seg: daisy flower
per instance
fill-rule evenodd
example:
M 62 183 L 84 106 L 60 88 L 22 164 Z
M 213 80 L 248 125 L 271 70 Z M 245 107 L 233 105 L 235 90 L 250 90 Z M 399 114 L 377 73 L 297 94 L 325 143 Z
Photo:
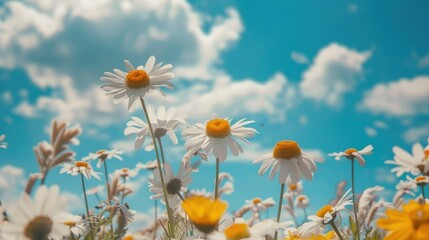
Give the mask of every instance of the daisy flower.
M 396 166 L 390 171 L 396 173 L 396 176 L 401 176 L 404 172 L 409 172 L 413 175 L 418 175 L 420 174 L 425 175 L 427 172 L 429 175 L 429 161 L 425 160 L 426 158 L 426 153 L 421 144 L 416 142 L 412 147 L 412 155 L 403 149 L 397 146 L 393 147 L 394 156 L 394 160 L 385 161 L 386 164 L 391 164 Z
M 77 215 L 73 216 L 69 217 L 71 218 L 63 222 L 63 224 L 67 225 L 70 229 L 70 231 L 74 237 L 78 237 L 76 238 L 83 237 L 83 238 L 90 232 L 90 228 L 87 221 L 83 219 L 82 218 L 81 216 Z M 64 237 L 68 237 L 66 234 Z
M 265 240 L 266 238 L 265 236 L 275 231 L 280 229 L 284 229 L 293 224 L 290 222 L 278 223 L 270 219 L 269 220 L 265 220 L 254 225 L 250 227 L 242 218 L 237 218 L 233 224 L 220 231 L 214 232 L 208 236 L 208 239 L 213 240 L 239 240 L 243 239 L 243 240 L 247 239 L 252 240 Z
M 305 195 L 300 195 L 295 198 L 295 200 L 294 205 L 300 208 L 307 208 L 310 202 L 309 198 Z
M 260 198 L 257 197 L 250 200 L 245 200 L 245 206 L 247 206 L 251 208 L 253 212 L 263 212 L 267 209 L 274 206 L 275 205 L 275 201 L 271 197 L 264 200 L 263 200 Z
M 412 182 L 418 186 L 424 186 L 428 184 L 429 182 L 429 177 L 425 176 L 420 176 L 413 178 L 412 178 L 409 176 L 407 176 L 407 180 L 411 182 Z
M 299 233 L 301 236 L 308 237 L 312 235 L 320 235 L 320 228 L 326 225 L 331 223 L 331 221 L 335 220 L 336 216 L 340 214 L 340 212 L 345 211 L 350 215 L 352 215 L 345 207 L 353 204 L 351 199 L 352 195 L 348 195 L 351 190 L 350 188 L 338 202 L 335 206 L 327 205 L 323 207 L 314 215 L 309 216 L 308 218 L 310 221 L 303 224 L 300 228 Z
M 7 149 L 8 145 L 5 141 L 6 137 L 4 134 L 2 135 L 0 135 L 0 148 Z
M 185 146 L 188 151 L 196 151 L 200 149 L 204 151 L 208 154 L 213 154 L 215 158 L 219 159 L 219 161 L 224 162 L 227 156 L 227 149 L 229 149 L 234 156 L 237 156 L 244 151 L 237 141 L 238 140 L 250 144 L 245 138 L 249 138 L 254 137 L 257 132 L 255 129 L 246 127 L 245 126 L 254 122 L 255 121 L 244 121 L 247 119 L 242 119 L 231 126 L 231 120 L 218 117 L 216 114 L 213 114 L 212 119 L 208 121 L 204 124 L 198 123 L 193 126 L 183 130 L 182 133 L 182 137 L 185 141 Z
M 389 231 L 388 235 L 383 239 L 387 240 L 408 239 L 429 239 L 429 204 L 420 204 L 415 201 L 411 200 L 408 204 L 403 204 L 402 210 L 392 209 L 386 209 L 386 218 L 380 218 L 377 222 L 377 227 L 385 230 Z
M 190 220 L 198 230 L 206 234 L 213 232 L 217 227 L 221 218 L 224 214 L 227 208 L 227 203 L 219 200 L 218 199 L 214 200 L 205 197 L 199 196 L 193 196 L 185 199 L 182 203 L 182 207 L 187 214 Z
M 182 115 L 175 115 L 175 108 L 170 108 L 166 110 L 164 106 L 160 106 L 156 112 L 153 107 L 149 105 L 148 108 L 148 113 L 151 123 L 154 134 L 156 138 L 161 138 L 167 134 L 174 145 L 175 145 L 179 142 L 175 133 L 175 130 L 181 126 L 181 125 L 186 124 L 186 116 Z M 135 134 L 135 148 L 137 149 L 141 147 L 145 141 L 146 137 L 150 137 L 150 142 L 145 149 L 145 150 L 149 151 L 153 150 L 154 147 L 149 128 L 148 124 L 143 120 L 137 117 L 133 116 L 127 124 L 127 126 L 124 131 L 124 135 L 128 136 Z
M 0 226 L 0 232 L 4 240 L 5 239 L 14 239 L 18 240 L 35 239 L 46 239 L 50 238 L 55 239 L 62 239 L 63 236 L 68 236 L 70 233 L 70 228 L 63 223 L 72 216 L 65 212 L 66 203 L 66 199 L 59 194 L 59 186 L 54 186 L 47 188 L 46 186 L 42 186 L 37 189 L 33 199 L 27 194 L 23 193 L 16 204 L 9 205 L 7 212 L 11 214 L 8 216 L 9 220 Z
M 118 169 L 116 170 L 112 173 L 113 177 L 117 176 L 126 180 L 130 180 L 129 179 L 138 175 L 138 171 L 136 169 L 122 168 L 123 169 Z
M 90 189 L 86 190 L 86 194 L 89 195 L 94 195 L 98 194 L 103 191 L 104 191 L 104 186 L 102 185 L 97 186 L 92 188 L 88 188 Z
M 303 189 L 303 185 L 302 181 L 298 181 L 297 183 L 291 183 L 290 179 L 289 178 L 286 182 L 287 184 L 287 188 L 286 191 L 288 192 L 284 194 L 291 194 L 293 196 L 299 195 L 302 191 Z
M 127 70 L 126 72 L 118 69 L 113 69 L 114 73 L 109 72 L 105 72 L 103 77 L 99 78 L 103 81 L 107 83 L 101 87 L 105 91 L 107 95 L 113 95 L 113 100 L 114 104 L 124 101 L 128 101 L 128 107 L 129 111 L 133 110 L 136 102 L 155 89 L 165 96 L 165 94 L 161 89 L 161 87 L 165 87 L 170 90 L 174 88 L 174 86 L 170 81 L 175 75 L 169 71 L 174 67 L 170 64 L 164 66 L 160 63 L 155 65 L 155 57 L 151 55 L 144 66 L 139 66 L 136 68 L 127 60 L 123 60 Z
M 350 148 L 344 151 L 338 153 L 336 152 L 329 154 L 329 156 L 334 156 L 336 160 L 340 160 L 341 157 L 345 157 L 350 160 L 358 159 L 359 163 L 361 166 L 365 166 L 365 160 L 362 155 L 367 155 L 372 154 L 373 146 L 371 145 L 369 145 L 364 148 L 358 151 L 358 150 L 354 148 Z
M 172 208 L 178 203 L 179 198 L 181 194 L 187 191 L 187 186 L 191 181 L 191 177 L 190 177 L 192 170 L 191 168 L 186 168 L 182 162 L 180 168 L 177 175 L 174 175 L 170 164 L 166 163 L 164 166 L 165 173 L 164 173 L 164 178 L 165 186 L 167 194 L 168 202 Z M 154 170 L 154 178 L 148 180 L 150 189 L 151 192 L 156 195 L 151 196 L 151 199 L 161 199 L 162 202 L 165 202 L 163 191 L 163 186 L 161 182 L 159 172 Z
M 115 149 L 110 150 L 106 150 L 102 149 L 104 150 L 100 150 L 95 153 L 89 153 L 89 155 L 88 156 L 83 158 L 82 160 L 84 161 L 97 160 L 98 158 L 97 167 L 99 169 L 105 160 L 109 160 L 113 158 L 123 161 L 122 157 L 120 156 L 124 153 L 122 152 L 124 151 Z
M 396 186 L 397 193 L 398 192 L 402 192 L 406 194 L 411 194 L 409 195 L 415 196 L 414 190 L 415 192 L 417 188 L 415 181 L 406 181 L 400 180 L 400 181 Z
M 292 184 L 297 184 L 301 177 L 311 180 L 313 176 L 313 174 L 317 169 L 315 162 L 324 162 L 323 158 L 315 157 L 308 153 L 302 151 L 297 142 L 288 140 L 277 142 L 272 153 L 265 154 L 255 159 L 252 163 L 258 163 L 263 162 L 258 172 L 259 175 L 263 175 L 271 166 L 272 168 L 269 175 L 269 180 L 273 179 L 277 172 L 280 171 L 279 180 L 279 184 L 284 184 L 289 177 Z
M 148 162 L 144 164 L 140 162 L 138 163 L 137 163 L 136 167 L 138 170 L 143 169 L 150 170 L 154 170 L 158 168 L 158 165 L 156 160 L 152 160 L 154 161 L 148 161 Z
M 91 177 L 91 176 L 96 178 L 96 179 L 100 180 L 100 177 L 101 173 L 95 172 L 89 163 L 82 161 L 76 161 L 72 164 L 68 163 L 63 163 L 63 167 L 60 171 L 60 173 L 67 173 L 73 176 L 75 176 L 81 173 L 82 174 L 88 179 L 92 178 Z

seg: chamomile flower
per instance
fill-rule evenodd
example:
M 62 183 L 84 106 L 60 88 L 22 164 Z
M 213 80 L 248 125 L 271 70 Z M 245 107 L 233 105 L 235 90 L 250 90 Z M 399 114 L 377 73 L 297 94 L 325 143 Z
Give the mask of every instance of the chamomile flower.
M 396 176 L 400 176 L 404 173 L 408 172 L 414 175 L 418 175 L 420 174 L 425 175 L 427 172 L 429 175 L 429 160 L 426 159 L 425 151 L 420 143 L 415 143 L 412 147 L 412 155 L 403 149 L 397 146 L 393 147 L 394 156 L 394 160 L 385 161 L 386 164 L 391 164 L 396 166 L 390 171 L 396 173 Z
M 265 236 L 270 234 L 275 231 L 281 229 L 285 229 L 293 223 L 289 222 L 278 223 L 270 219 L 269 220 L 265 220 L 254 225 L 250 227 L 243 219 L 239 218 L 234 221 L 234 223 L 222 230 L 214 232 L 208 236 L 208 239 L 213 240 L 246 240 L 244 239 L 253 240 L 265 240 L 266 238 Z
M 128 101 L 128 107 L 129 111 L 133 110 L 136 103 L 139 99 L 144 97 L 149 93 L 154 90 L 158 91 L 165 96 L 165 94 L 161 89 L 162 86 L 170 90 L 174 88 L 174 85 L 169 81 L 174 78 L 174 74 L 169 71 L 174 67 L 170 64 L 164 66 L 160 63 L 155 65 L 155 57 L 151 55 L 144 66 L 139 66 L 136 68 L 127 60 L 123 61 L 128 71 L 125 72 L 118 69 L 113 69 L 114 73 L 109 72 L 105 72 L 103 77 L 99 78 L 106 83 L 106 84 L 101 87 L 109 95 L 113 95 L 113 103 L 117 104 L 123 101 Z
M 222 162 L 226 160 L 228 148 L 234 156 L 238 156 L 241 153 L 243 153 L 243 149 L 240 145 L 237 140 L 250 144 L 246 138 L 254 137 L 257 132 L 255 129 L 246 127 L 245 126 L 254 122 L 255 121 L 246 121 L 246 119 L 242 119 L 231 126 L 231 120 L 218 117 L 216 114 L 213 114 L 212 119 L 208 121 L 204 124 L 198 123 L 193 126 L 183 130 L 182 132 L 182 136 L 185 141 L 185 146 L 188 151 L 196 151 L 201 149 L 208 154 L 212 154 Z
M 116 176 L 117 176 L 126 180 L 130 180 L 129 179 L 138 175 L 138 171 L 135 169 L 123 168 L 115 170 L 112 174 L 114 178 Z
M 156 138 L 161 138 L 167 134 L 169 137 L 172 143 L 176 145 L 178 141 L 175 131 L 178 128 L 182 125 L 186 124 L 186 116 L 182 115 L 175 115 L 175 108 L 170 108 L 166 110 L 164 106 L 160 106 L 156 112 L 152 106 L 148 106 L 148 113 L 151 123 L 154 134 Z M 149 127 L 147 123 L 143 120 L 139 118 L 134 116 L 127 124 L 127 126 L 124 131 L 124 135 L 128 136 L 131 135 L 136 135 L 135 140 L 135 148 L 137 149 L 141 147 L 145 141 L 147 136 L 150 138 L 150 142 L 144 150 L 151 151 L 154 147 L 153 142 L 150 133 Z
M 415 196 L 414 190 L 415 192 L 417 188 L 415 181 L 406 181 L 400 180 L 400 181 L 396 186 L 397 193 L 398 192 L 403 192 L 405 194 L 409 194 L 413 196 Z
M 98 158 L 97 167 L 98 168 L 100 168 L 104 161 L 109 160 L 113 158 L 123 161 L 122 157 L 120 156 L 124 153 L 122 152 L 124 151 L 115 149 L 110 150 L 106 150 L 102 149 L 103 150 L 100 150 L 95 153 L 89 153 L 89 155 L 88 156 L 83 158 L 82 160 L 84 161 L 97 160 Z
M 66 203 L 66 199 L 59 194 L 59 186 L 54 186 L 47 188 L 46 186 L 42 186 L 37 189 L 33 199 L 27 194 L 23 193 L 16 204 L 9 205 L 7 212 L 11 214 L 8 216 L 9 220 L 0 226 L 0 232 L 3 239 L 14 239 L 18 240 L 37 239 L 62 239 L 63 236 L 68 236 L 70 233 L 70 228 L 63 223 L 72 216 L 65 211 Z
M 182 162 L 180 168 L 177 175 L 174 175 L 170 164 L 166 163 L 164 166 L 165 173 L 164 173 L 164 180 L 168 201 L 171 207 L 174 207 L 178 202 L 179 198 L 179 194 L 182 194 L 187 191 L 187 186 L 191 181 L 191 177 L 190 177 L 192 170 L 191 168 L 187 168 Z M 163 187 L 160 176 L 158 171 L 153 171 L 154 177 L 148 180 L 150 189 L 150 191 L 155 194 L 150 199 L 161 199 L 161 202 L 165 202 L 163 191 Z
M 140 162 L 136 164 L 136 169 L 141 170 L 139 169 L 154 170 L 158 168 L 158 165 L 156 160 L 155 160 L 151 161 L 148 161 L 148 162 L 144 164 Z
M 310 202 L 309 198 L 305 195 L 300 195 L 295 198 L 295 200 L 294 205 L 298 207 L 299 208 L 307 208 Z
M 274 206 L 275 205 L 275 201 L 271 197 L 264 200 L 258 197 L 257 197 L 250 200 L 246 200 L 245 202 L 245 206 L 249 206 L 252 210 L 252 211 L 262 213 L 260 212 L 264 212 L 267 209 Z
M 98 185 L 98 186 L 91 188 L 87 189 L 86 192 L 87 195 L 95 195 L 101 193 L 103 190 L 104 192 L 104 186 L 102 185 Z
M 409 176 L 407 176 L 407 180 L 411 182 L 413 182 L 418 186 L 424 186 L 428 184 L 429 182 L 429 177 L 425 176 L 420 176 L 413 178 L 412 178 Z
M 297 142 L 288 140 L 279 142 L 274 146 L 273 152 L 265 154 L 255 159 L 252 163 L 258 163 L 263 162 L 258 172 L 262 176 L 270 167 L 272 168 L 269 175 L 269 180 L 273 179 L 277 172 L 280 171 L 279 180 L 279 184 L 285 184 L 289 177 L 291 184 L 297 184 L 301 177 L 311 180 L 317 168 L 315 162 L 325 162 L 322 158 L 315 157 L 308 153 L 302 151 Z
M 303 189 L 303 185 L 302 181 L 298 181 L 297 183 L 292 183 L 289 178 L 286 182 L 287 186 L 286 191 L 288 192 L 284 194 L 291 194 L 292 196 L 296 196 L 300 194 L 301 193 Z
M 350 188 L 338 202 L 335 206 L 327 205 L 323 207 L 314 215 L 309 216 L 308 218 L 310 221 L 303 224 L 299 229 L 299 233 L 301 236 L 308 237 L 312 235 L 319 235 L 321 227 L 329 223 L 334 220 L 342 211 L 346 211 L 350 216 L 351 214 L 345 207 L 353 204 L 351 199 L 352 195 L 348 195 L 351 190 Z
M 356 158 L 361 166 L 365 166 L 365 160 L 362 155 L 367 155 L 372 154 L 373 146 L 371 145 L 369 145 L 364 148 L 358 151 L 358 150 L 354 148 L 350 148 L 344 151 L 342 151 L 338 153 L 336 152 L 329 154 L 329 156 L 334 156 L 336 160 L 340 160 L 341 157 L 345 157 L 350 160 L 354 160 Z
M 90 228 L 88 223 L 86 220 L 82 219 L 82 217 L 78 215 L 74 215 L 76 216 L 71 216 L 70 218 L 63 222 L 63 224 L 67 225 L 70 229 L 70 231 L 74 237 L 78 237 L 76 238 L 83 237 L 83 238 L 90 232 Z M 63 237 L 67 237 L 69 236 L 65 236 Z
M 94 177 L 100 181 L 100 177 L 101 173 L 95 172 L 91 166 L 88 162 L 81 161 L 77 161 L 72 164 L 68 163 L 63 163 L 63 167 L 60 171 L 60 173 L 67 173 L 73 176 L 75 176 L 81 173 L 82 174 L 88 179 L 92 178 L 90 177 Z
M 6 136 L 3 134 L 4 135 L 0 135 L 0 148 L 7 149 L 8 145 L 6 141 L 5 143 Z

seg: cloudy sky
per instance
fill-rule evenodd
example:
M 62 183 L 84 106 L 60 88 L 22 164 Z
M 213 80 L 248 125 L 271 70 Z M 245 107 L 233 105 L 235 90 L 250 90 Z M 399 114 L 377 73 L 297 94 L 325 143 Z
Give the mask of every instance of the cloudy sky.
M 214 112 L 233 119 L 247 118 L 257 121 L 253 126 L 260 132 L 242 156 L 228 159 L 220 168 L 234 175 L 235 193 L 224 198 L 229 201 L 231 210 L 237 209 L 246 200 L 257 196 L 278 198 L 279 183 L 257 175 L 258 166 L 250 164 L 255 156 L 271 151 L 277 140 L 296 139 L 304 149 L 322 155 L 328 161 L 319 167 L 312 182 L 305 182 L 305 191 L 312 201 L 310 210 L 316 210 L 333 196 L 337 182 L 349 179 L 350 162 L 337 162 L 326 154 L 351 147 L 362 148 L 370 143 L 375 146 L 374 154 L 368 157 L 366 167 L 357 169 L 357 191 L 376 185 L 386 186 L 384 196 L 389 200 L 397 180 L 383 161 L 393 158 L 391 148 L 396 144 L 408 150 L 415 141 L 426 145 L 429 134 L 429 32 L 424 30 L 429 19 L 427 12 L 429 5 L 423 1 L 320 1 L 225 1 L 192 1 L 176 0 L 142 1 L 86 0 L 44 1 L 29 0 L 0 2 L 0 134 L 7 134 L 8 150 L 0 149 L 1 200 L 7 201 L 18 195 L 27 176 L 38 170 L 32 147 L 48 137 L 49 126 L 52 119 L 62 119 L 82 126 L 81 145 L 75 148 L 78 159 L 102 148 L 120 148 L 126 151 L 124 162 L 112 162 L 111 168 L 132 167 L 139 161 L 153 160 L 153 153 L 133 150 L 133 142 L 122 134 L 130 115 L 142 116 L 141 109 L 129 114 L 125 105 L 113 105 L 112 100 L 99 89 L 103 73 L 114 68 L 124 69 L 123 60 L 128 59 L 136 65 L 143 64 L 149 56 L 155 55 L 158 61 L 174 64 L 176 88 L 165 98 L 155 95 L 146 100 L 153 105 L 175 106 L 179 112 L 187 115 L 189 123 L 205 121 Z M 54 173 L 47 179 L 47 184 L 59 184 L 73 203 L 81 196 L 79 179 Z M 144 175 L 134 181 L 139 191 L 129 199 L 133 207 L 148 212 L 152 206 Z M 214 169 L 211 158 L 194 177 L 192 188 L 213 188 Z M 183 145 L 167 146 L 167 159 L 176 167 L 184 152 Z M 101 184 L 95 180 L 89 186 Z

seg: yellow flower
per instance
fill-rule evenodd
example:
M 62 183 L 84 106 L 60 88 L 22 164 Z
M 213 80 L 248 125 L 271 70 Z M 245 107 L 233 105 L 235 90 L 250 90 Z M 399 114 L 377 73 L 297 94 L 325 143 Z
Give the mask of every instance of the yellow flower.
M 210 233 L 215 230 L 218 225 L 219 221 L 225 212 L 227 208 L 227 203 L 219 200 L 212 200 L 212 199 L 200 196 L 193 196 L 188 198 L 183 201 L 182 206 L 184 210 L 188 215 L 190 219 L 197 229 L 206 234 Z
M 301 237 L 297 235 L 290 233 L 288 237 L 287 237 L 282 240 L 331 240 L 335 239 L 335 233 L 334 231 L 330 231 L 323 235 L 321 234 L 317 235 L 313 235 L 309 237 Z
M 388 209 L 386 212 L 387 217 L 378 220 L 376 225 L 380 228 L 391 232 L 386 236 L 385 240 L 393 240 L 397 239 L 406 240 L 420 240 L 429 239 L 429 204 L 420 204 L 415 201 L 411 201 L 407 204 L 404 204 L 402 211 L 394 209 Z

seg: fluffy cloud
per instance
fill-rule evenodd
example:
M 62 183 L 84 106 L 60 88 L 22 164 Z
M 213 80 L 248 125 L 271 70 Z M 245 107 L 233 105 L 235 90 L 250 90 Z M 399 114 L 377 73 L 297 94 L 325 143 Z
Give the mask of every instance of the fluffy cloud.
M 402 136 L 404 140 L 408 143 L 412 143 L 427 139 L 429 136 L 429 124 L 423 124 L 423 125 L 415 127 L 410 128 L 404 132 Z
M 293 51 L 290 56 L 292 60 L 296 62 L 297 63 L 301 64 L 305 64 L 309 63 L 309 60 L 307 56 L 302 53 L 297 52 Z
M 358 107 L 363 110 L 367 110 L 375 114 L 385 114 L 391 116 L 410 116 L 420 114 L 429 114 L 429 104 L 428 106 L 429 98 L 429 76 L 419 76 L 411 79 L 401 79 L 397 81 L 386 83 L 380 83 L 375 86 L 364 94 L 364 98 Z
M 347 93 L 352 92 L 358 83 L 358 77 L 363 73 L 363 64 L 368 60 L 371 55 L 370 51 L 361 52 L 347 48 L 348 47 L 335 43 L 331 43 L 331 44 L 320 50 L 314 60 L 314 63 L 303 73 L 303 77 L 300 86 L 301 93 L 303 97 L 322 102 L 332 107 L 341 107 L 343 100 L 343 95 Z
M 129 155 L 133 155 L 135 151 L 134 146 L 134 142 L 133 138 L 129 138 L 133 140 L 119 140 L 111 142 L 110 147 L 116 149 L 123 150 L 125 154 Z
M 25 183 L 25 173 L 23 169 L 10 165 L 5 165 L 0 168 L 0 198 L 3 203 L 7 203 L 17 198 L 20 194 L 24 187 Z
M 372 127 L 367 127 L 365 128 L 365 132 L 369 137 L 373 137 L 377 136 L 378 133 L 376 129 Z

